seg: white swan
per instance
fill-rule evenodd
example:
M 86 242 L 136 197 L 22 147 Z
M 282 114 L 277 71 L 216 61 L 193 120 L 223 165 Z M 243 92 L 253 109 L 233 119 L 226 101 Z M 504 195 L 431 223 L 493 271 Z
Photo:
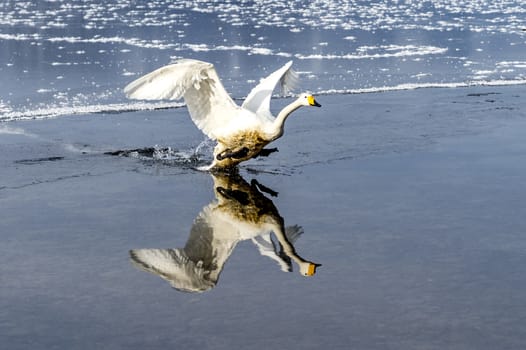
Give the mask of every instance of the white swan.
M 291 259 L 297 264 L 299 273 L 304 276 L 313 276 L 320 265 L 301 257 L 296 251 L 293 243 L 304 231 L 297 225 L 286 227 L 284 221 L 274 203 L 259 190 L 265 187 L 254 181 L 250 185 L 238 174 L 223 173 L 219 172 L 212 174 L 216 199 L 204 207 L 194 221 L 187 241 L 184 248 L 162 249 L 135 249 L 130 251 L 131 262 L 138 268 L 157 275 L 169 282 L 177 290 L 189 292 L 202 292 L 214 288 L 227 261 L 239 242 L 251 239 L 261 254 L 270 258 L 278 263 L 282 271 L 292 271 Z M 277 243 L 272 240 L 271 231 L 276 236 Z
M 219 79 L 213 64 L 191 59 L 182 59 L 174 63 L 160 68 L 134 81 L 125 87 L 124 91 L 127 97 L 135 99 L 177 99 L 184 98 L 192 119 L 199 129 L 212 139 L 218 141 L 214 151 L 214 162 L 206 169 L 232 167 L 243 161 L 262 155 L 268 155 L 269 150 L 262 150 L 266 145 L 282 136 L 284 131 L 284 122 L 291 113 L 302 106 L 320 106 L 311 94 L 303 93 L 294 102 L 283 108 L 275 119 L 270 112 L 270 101 L 273 90 L 279 83 L 286 92 L 295 81 L 295 73 L 291 68 L 292 60 L 263 80 L 249 93 L 241 106 L 237 105 L 228 94 Z

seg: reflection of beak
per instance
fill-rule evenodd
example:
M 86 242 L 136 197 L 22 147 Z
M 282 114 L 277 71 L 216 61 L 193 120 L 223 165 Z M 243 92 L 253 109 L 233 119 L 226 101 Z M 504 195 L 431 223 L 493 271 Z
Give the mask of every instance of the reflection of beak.
M 313 276 L 316 272 L 316 268 L 323 265 L 320 264 L 310 263 L 307 271 L 306 276 Z

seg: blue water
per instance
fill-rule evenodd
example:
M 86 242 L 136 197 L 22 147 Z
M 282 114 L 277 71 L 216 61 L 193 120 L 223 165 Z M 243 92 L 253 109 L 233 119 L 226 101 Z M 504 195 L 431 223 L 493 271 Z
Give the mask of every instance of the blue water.
M 524 22 L 526 6 L 522 1 L 463 1 L 449 0 L 417 3 L 393 1 L 371 3 L 364 1 L 330 1 L 308 4 L 301 1 L 245 2 L 149 1 L 134 3 L 123 1 L 61 1 L 5 2 L 0 5 L 0 74 L 4 82 L 0 87 L 0 120 L 52 117 L 71 114 L 178 106 L 172 103 L 129 103 L 122 94 L 122 87 L 139 76 L 181 57 L 191 57 L 214 63 L 226 88 L 234 98 L 242 98 L 263 77 L 289 60 L 293 60 L 302 82 L 300 89 L 320 94 L 376 91 L 433 86 L 446 86 L 521 84 L 526 82 L 526 34 Z
M 526 287 L 525 155 L 526 5 L 521 1 L 458 1 L 394 2 L 337 1 L 209 2 L 186 1 L 102 2 L 52 0 L 36 2 L 4 2 L 0 4 L 0 299 L 0 347 L 8 349 L 404 349 L 525 349 Z M 237 99 L 243 98 L 259 79 L 291 59 L 301 79 L 300 90 L 313 90 L 323 108 L 303 109 L 288 120 L 284 137 L 273 143 L 280 151 L 264 159 L 251 160 L 240 167 L 240 178 L 231 177 L 220 183 L 216 176 L 193 169 L 210 162 L 212 145 L 198 130 L 179 101 L 126 101 L 121 89 L 137 77 L 183 56 L 214 62 L 227 90 Z M 281 217 L 297 256 L 322 265 L 313 277 L 302 277 L 295 254 L 283 254 L 286 242 L 265 231 L 255 236 L 254 216 L 275 223 Z M 144 148 L 154 148 L 151 156 L 112 157 L 103 152 Z M 136 259 L 131 251 L 146 250 L 150 258 Z M 273 100 L 273 109 L 290 102 L 289 98 Z M 229 215 L 240 221 L 233 227 L 223 223 Z

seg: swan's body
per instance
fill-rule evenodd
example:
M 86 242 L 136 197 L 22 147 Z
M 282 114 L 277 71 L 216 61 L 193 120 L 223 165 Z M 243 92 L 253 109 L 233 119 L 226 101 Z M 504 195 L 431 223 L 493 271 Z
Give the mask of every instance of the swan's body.
M 226 262 L 239 242 L 250 239 L 256 244 L 260 253 L 276 261 L 283 271 L 292 271 L 291 259 L 297 262 L 301 275 L 312 276 L 320 265 L 304 259 L 298 255 L 292 243 L 304 232 L 298 225 L 285 228 L 284 222 L 273 202 L 262 194 L 259 189 L 260 185 L 255 183 L 249 184 L 238 175 L 230 176 L 219 172 L 213 175 L 216 200 L 204 207 L 195 220 L 185 247 L 173 249 L 138 249 L 130 251 L 131 260 L 139 268 L 155 274 L 166 280 L 176 289 L 189 292 L 200 292 L 214 288 Z M 275 244 L 271 237 L 273 231 L 279 244 Z
M 129 98 L 140 99 L 177 99 L 184 98 L 192 119 L 199 129 L 212 139 L 217 141 L 217 145 L 214 150 L 214 160 L 209 168 L 222 168 L 235 166 L 241 162 L 258 156 L 266 145 L 283 135 L 285 121 L 290 114 L 301 106 L 320 106 L 311 94 L 301 94 L 299 98 L 287 106 L 274 118 L 270 111 L 270 100 L 274 89 L 279 84 L 286 90 L 290 89 L 295 80 L 295 74 L 291 68 L 292 62 L 289 62 L 260 82 L 249 94 L 241 106 L 237 105 L 228 94 L 222 84 L 212 64 L 196 60 L 182 59 L 172 64 L 158 69 L 136 80 L 125 87 L 124 91 Z

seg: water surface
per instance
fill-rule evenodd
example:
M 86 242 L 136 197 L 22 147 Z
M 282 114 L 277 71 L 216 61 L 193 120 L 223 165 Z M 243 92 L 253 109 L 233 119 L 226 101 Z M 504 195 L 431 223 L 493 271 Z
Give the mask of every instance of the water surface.
M 524 205 L 525 63 L 524 3 L 517 1 L 430 1 L 419 4 L 384 1 L 373 4 L 364 1 L 311 3 L 274 1 L 268 4 L 240 2 L 152 1 L 131 4 L 121 1 L 43 1 L 0 3 L 0 163 L 0 342 L 10 349 L 127 349 L 132 348 L 241 349 L 521 349 L 526 347 L 522 322 L 525 316 Z M 141 75 L 183 56 L 213 62 L 232 96 L 240 101 L 260 78 L 291 59 L 301 78 L 301 88 L 315 93 L 323 108 L 299 110 L 287 122 L 285 136 L 274 144 L 280 152 L 241 165 L 239 175 L 222 181 L 194 168 L 210 162 L 212 145 L 193 124 L 180 101 L 130 102 L 122 95 L 122 87 Z M 300 258 L 322 264 L 313 277 L 303 277 L 284 240 L 267 230 L 256 235 L 252 225 L 259 217 L 280 218 L 293 236 L 286 236 Z M 219 241 L 218 231 L 198 220 L 220 201 L 227 203 L 219 213 L 238 218 L 239 223 Z M 138 263 L 129 252 L 146 249 L 169 251 L 179 265 L 192 259 L 193 267 L 168 277 L 174 260 L 159 258 Z M 207 277 L 201 294 L 178 283 L 190 273 Z M 104 153 L 144 148 L 156 150 L 150 155 L 112 156 Z M 273 101 L 273 111 L 290 102 L 290 97 Z

